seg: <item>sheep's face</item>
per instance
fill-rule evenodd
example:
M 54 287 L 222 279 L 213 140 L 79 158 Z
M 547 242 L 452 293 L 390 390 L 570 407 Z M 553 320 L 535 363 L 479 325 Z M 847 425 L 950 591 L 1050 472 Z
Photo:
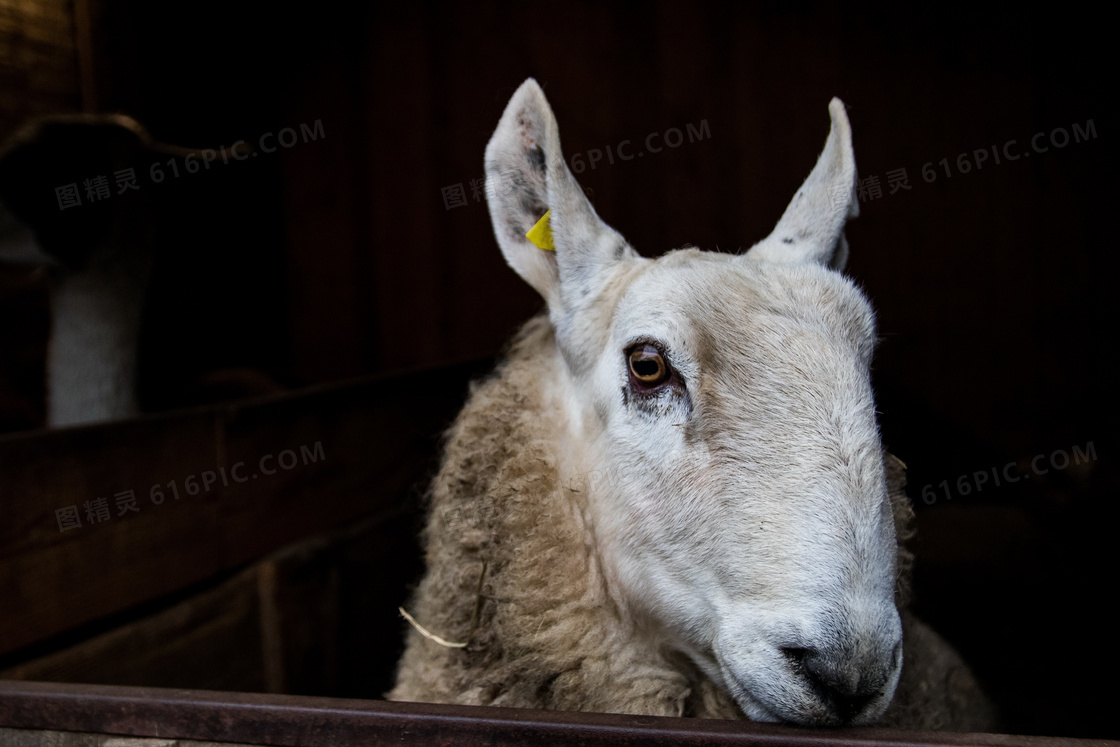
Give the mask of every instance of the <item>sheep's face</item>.
M 538 86 L 530 79 L 515 93 L 486 151 L 489 204 L 498 241 L 509 264 L 546 299 L 564 365 L 556 380 L 569 415 L 568 451 L 590 478 L 585 498 L 610 590 L 653 640 L 682 654 L 728 691 L 750 719 L 819 725 L 872 723 L 882 715 L 894 692 L 901 666 L 901 624 L 894 603 L 896 543 L 868 372 L 875 334 L 872 311 L 862 294 L 839 273 L 847 257 L 842 225 L 859 209 L 853 194 L 855 171 L 846 116 L 839 100 L 831 103 L 832 130 L 821 158 L 770 236 L 741 257 L 682 249 L 655 260 L 644 259 L 596 215 L 562 160 L 555 120 Z M 542 250 L 525 235 L 548 209 L 554 250 Z
M 684 652 L 715 681 L 723 685 L 750 718 L 814 724 L 868 723 L 878 719 L 890 702 L 901 666 L 901 628 L 894 601 L 896 543 L 868 372 L 874 337 L 873 315 L 865 299 L 840 273 L 818 266 L 792 266 L 685 249 L 655 261 L 635 260 L 606 306 L 615 310 L 593 366 L 574 379 L 587 447 L 584 459 L 594 467 L 586 482 L 596 535 L 612 585 L 665 645 Z

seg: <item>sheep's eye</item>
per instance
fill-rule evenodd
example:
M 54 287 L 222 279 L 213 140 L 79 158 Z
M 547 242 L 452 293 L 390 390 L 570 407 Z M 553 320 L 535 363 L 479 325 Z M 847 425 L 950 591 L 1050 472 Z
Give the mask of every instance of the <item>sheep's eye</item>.
M 651 344 L 639 344 L 630 350 L 628 355 L 630 378 L 638 385 L 645 388 L 650 388 L 658 386 L 666 382 L 671 377 L 671 371 L 660 351 Z

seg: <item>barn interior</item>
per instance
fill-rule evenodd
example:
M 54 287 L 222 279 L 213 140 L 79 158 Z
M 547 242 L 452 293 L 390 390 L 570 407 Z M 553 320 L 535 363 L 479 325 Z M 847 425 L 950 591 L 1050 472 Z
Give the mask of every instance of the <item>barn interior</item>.
M 884 444 L 906 464 L 917 532 L 913 607 L 960 651 L 1000 708 L 1008 734 L 1116 738 L 1112 589 L 1120 471 L 1113 350 L 1115 337 L 1114 116 L 1104 25 L 1073 8 L 853 7 L 834 2 L 724 5 L 575 2 L 547 12 L 519 3 L 320 4 L 296 9 L 258 1 L 0 0 L 0 611 L 0 679 L 379 698 L 390 688 L 406 625 L 397 612 L 422 570 L 419 543 L 424 487 L 438 463 L 440 434 L 520 325 L 542 308 L 541 299 L 501 260 L 485 203 L 482 152 L 510 95 L 527 76 L 540 81 L 559 119 L 566 158 L 601 216 L 647 257 L 686 245 L 737 253 L 766 236 L 813 165 L 828 129 L 827 102 L 836 95 L 848 106 L 859 173 L 860 216 L 848 224 L 848 272 L 875 306 L 880 336 L 872 372 Z M 93 422 L 51 421 L 49 383 L 54 288 L 96 268 L 106 246 L 127 266 L 108 295 L 134 299 L 135 384 L 131 408 Z M 269 479 L 236 482 L 230 467 L 275 459 Z

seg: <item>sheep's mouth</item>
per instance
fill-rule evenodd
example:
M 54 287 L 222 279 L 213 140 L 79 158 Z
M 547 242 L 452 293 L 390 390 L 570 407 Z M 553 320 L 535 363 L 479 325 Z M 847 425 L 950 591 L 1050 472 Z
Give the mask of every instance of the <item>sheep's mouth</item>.
M 720 661 L 729 692 L 749 720 L 788 724 L 805 727 L 832 727 L 872 723 L 880 718 L 890 698 L 887 694 L 893 695 L 895 681 L 862 697 L 846 699 L 838 697 L 807 679 L 794 666 L 769 669 L 770 676 L 763 681 L 747 676 L 741 676 Z
M 783 714 L 774 710 L 765 700 L 755 694 L 755 690 L 750 683 L 736 674 L 717 656 L 718 666 L 722 674 L 726 689 L 738 705 L 743 714 L 750 720 L 755 721 L 776 723 L 801 724 L 796 720 L 788 718 Z
M 751 688 L 736 678 L 731 693 L 746 716 L 753 721 L 762 721 L 800 727 L 830 727 L 843 725 L 845 721 L 829 707 L 826 701 L 807 694 L 793 702 L 768 702 L 755 695 Z M 788 701 L 790 698 L 781 698 L 780 701 Z

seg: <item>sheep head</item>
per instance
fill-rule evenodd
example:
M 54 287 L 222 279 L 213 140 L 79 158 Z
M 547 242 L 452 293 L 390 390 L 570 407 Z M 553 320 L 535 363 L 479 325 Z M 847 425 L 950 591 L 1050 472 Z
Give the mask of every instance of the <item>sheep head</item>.
M 530 78 L 515 92 L 485 153 L 489 206 L 498 243 L 507 263 L 546 300 L 563 366 L 540 374 L 554 384 L 567 411 L 559 426 L 568 463 L 599 476 L 584 496 L 610 592 L 630 617 L 726 690 L 750 719 L 824 725 L 873 723 L 885 712 L 895 690 L 902 664 L 901 623 L 895 603 L 896 540 L 869 374 L 876 333 L 872 309 L 862 293 L 841 272 L 848 256 L 843 224 L 858 212 L 851 136 L 844 106 L 835 98 L 830 104 L 831 130 L 819 160 L 769 237 L 740 255 L 685 249 L 645 259 L 597 215 L 563 160 L 555 118 L 538 84 Z M 543 249 L 526 236 L 548 211 L 552 249 Z

